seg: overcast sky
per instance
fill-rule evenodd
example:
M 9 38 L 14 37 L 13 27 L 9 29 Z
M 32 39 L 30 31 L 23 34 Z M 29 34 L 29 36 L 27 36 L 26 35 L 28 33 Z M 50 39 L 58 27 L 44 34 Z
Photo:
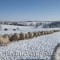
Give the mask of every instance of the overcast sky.
M 38 20 L 43 21 L 60 21 L 60 0 L 0 0 L 0 20 L 4 21 L 2 20 L 13 21 L 32 21 L 33 19 L 33 21 L 37 20 L 38 22 Z

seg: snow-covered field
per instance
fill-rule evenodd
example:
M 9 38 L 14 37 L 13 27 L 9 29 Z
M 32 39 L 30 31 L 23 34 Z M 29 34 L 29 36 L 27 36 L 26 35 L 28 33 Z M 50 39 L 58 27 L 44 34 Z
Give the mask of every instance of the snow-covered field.
M 42 28 L 40 25 L 37 29 L 35 26 L 20 26 L 8 25 L 0 25 L 0 35 L 9 34 L 11 34 L 23 32 L 24 33 L 37 31 L 45 31 L 56 30 L 60 30 L 60 28 Z M 7 31 L 5 30 L 3 29 L 7 29 Z M 14 28 L 15 30 L 16 31 L 13 30 Z
M 17 42 L 13 42 L 9 44 L 7 45 L 9 46 L 0 46 L 0 60 L 14 60 L 27 59 L 50 59 L 51 56 L 54 49 L 58 42 L 59 44 L 60 40 L 60 32 L 58 32 L 53 34 L 47 35 L 46 35 L 35 38 L 27 40 L 22 40 Z
M 46 60 L 50 59 L 50 58 L 55 47 L 60 41 L 60 32 L 57 32 L 52 34 L 46 35 L 44 35 L 36 38 L 35 36 L 33 39 L 21 40 L 17 42 L 17 41 L 9 43 L 7 46 L 0 46 L 0 60 L 14 60 L 27 59 L 48 59 Z M 40 25 L 37 29 L 35 26 L 21 26 L 7 25 L 0 25 L 0 35 L 6 34 L 10 34 L 23 32 L 24 33 L 36 31 L 45 31 L 56 30 L 60 30 L 60 28 L 41 28 L 41 27 Z M 15 31 L 12 29 L 17 29 Z M 6 29 L 8 30 L 3 30 Z

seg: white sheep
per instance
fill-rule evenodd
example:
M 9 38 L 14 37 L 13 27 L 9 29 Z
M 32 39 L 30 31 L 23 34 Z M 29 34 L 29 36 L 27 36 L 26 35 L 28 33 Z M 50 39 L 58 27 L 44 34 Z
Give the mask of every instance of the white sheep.
M 19 35 L 19 40 L 24 40 L 25 38 L 25 34 L 21 32 Z
M 20 34 L 14 33 L 15 34 L 10 37 L 10 41 L 18 41 L 20 36 L 18 35 Z
M 33 38 L 33 33 L 32 32 L 28 32 L 28 38 Z
M 37 37 L 37 32 L 33 32 L 33 37 Z
M 37 33 L 37 36 L 40 36 L 41 35 L 39 30 Z
M 28 39 L 29 37 L 27 33 L 25 35 L 25 39 Z
M 9 38 L 8 36 L 4 35 L 5 36 L 0 36 L 0 45 L 4 45 L 10 43 Z
M 44 35 L 44 31 L 40 31 L 40 35 Z

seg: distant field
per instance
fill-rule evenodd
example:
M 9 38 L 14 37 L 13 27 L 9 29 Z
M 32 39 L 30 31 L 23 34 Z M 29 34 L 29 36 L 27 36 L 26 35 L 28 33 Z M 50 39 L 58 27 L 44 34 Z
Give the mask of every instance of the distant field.
M 37 29 L 35 26 L 21 26 L 9 25 L 0 25 L 0 35 L 6 34 L 10 34 L 23 32 L 24 33 L 37 31 L 43 31 L 56 30 L 60 30 L 60 28 L 41 28 L 41 27 L 40 25 Z

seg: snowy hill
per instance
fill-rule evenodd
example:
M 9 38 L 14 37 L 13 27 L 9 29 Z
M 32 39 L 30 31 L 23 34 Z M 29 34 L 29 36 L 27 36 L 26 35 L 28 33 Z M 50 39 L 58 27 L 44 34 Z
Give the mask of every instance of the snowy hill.
M 53 28 L 57 27 L 60 28 L 60 21 L 24 21 L 16 22 L 4 21 L 0 21 L 0 24 L 5 25 L 10 25 L 23 26 L 33 26 L 37 28 L 37 27 L 46 28 Z
M 39 26 L 51 23 L 50 21 L 23 21 L 17 22 L 5 21 L 0 21 L 0 24 L 4 25 L 2 24 L 7 25 L 11 25 L 24 26 L 33 26 L 38 25 Z
M 59 22 L 57 21 L 58 22 L 53 22 L 49 24 L 46 24 L 42 27 L 45 28 L 57 28 L 55 27 L 60 28 L 60 20 Z

